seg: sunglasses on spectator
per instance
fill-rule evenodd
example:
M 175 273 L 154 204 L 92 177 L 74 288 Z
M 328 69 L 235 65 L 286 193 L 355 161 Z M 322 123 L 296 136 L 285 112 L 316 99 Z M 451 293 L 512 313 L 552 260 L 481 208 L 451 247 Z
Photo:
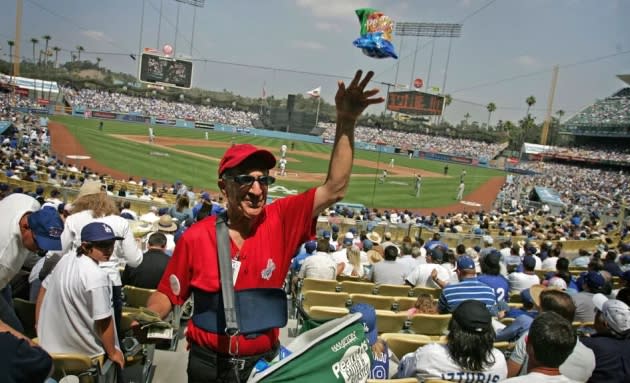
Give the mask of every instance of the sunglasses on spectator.
M 223 178 L 227 180 L 231 180 L 238 184 L 242 186 L 246 185 L 251 187 L 256 180 L 260 185 L 266 186 L 271 185 L 276 181 L 275 177 L 267 175 L 260 176 L 256 177 L 251 175 L 243 174 L 244 175 L 230 176 L 224 176 Z

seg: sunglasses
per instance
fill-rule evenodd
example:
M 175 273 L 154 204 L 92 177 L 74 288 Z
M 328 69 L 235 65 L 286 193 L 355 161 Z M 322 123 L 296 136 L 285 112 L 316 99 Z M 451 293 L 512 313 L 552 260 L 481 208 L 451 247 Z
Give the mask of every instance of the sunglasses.
M 242 174 L 244 175 L 230 176 L 224 176 L 224 179 L 233 181 L 238 184 L 242 186 L 252 186 L 256 180 L 260 185 L 265 186 L 271 185 L 276 181 L 275 177 L 267 175 L 260 176 L 256 177 L 251 175 Z

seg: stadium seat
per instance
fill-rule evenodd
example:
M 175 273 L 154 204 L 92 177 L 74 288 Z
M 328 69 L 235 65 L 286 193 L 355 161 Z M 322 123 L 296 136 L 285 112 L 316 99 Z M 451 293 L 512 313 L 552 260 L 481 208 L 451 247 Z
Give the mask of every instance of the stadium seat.
M 328 320 L 341 317 L 348 315 L 349 311 L 347 308 L 343 307 L 321 306 L 310 306 L 308 313 L 311 318 L 318 321 Z
M 386 296 L 403 297 L 408 297 L 411 290 L 409 286 L 402 285 L 382 284 L 377 286 L 378 295 Z
M 416 314 L 411 319 L 409 328 L 414 334 L 431 335 L 444 335 L 447 331 L 449 322 L 451 318 L 451 314 Z
M 124 301 L 126 306 L 133 307 L 145 307 L 148 300 L 152 293 L 157 290 L 152 289 L 148 289 L 131 286 L 123 286 Z
M 512 303 L 521 303 L 522 305 L 522 299 L 520 293 L 512 293 L 514 294 L 510 294 L 509 298 L 509 302 Z
M 395 302 L 395 298 L 393 297 L 382 296 L 367 294 L 350 294 L 350 298 L 353 304 L 364 303 L 372 305 L 375 309 L 380 310 L 392 310 L 393 306 Z
M 427 294 L 431 295 L 434 299 L 439 299 L 440 295 L 441 295 L 442 289 L 438 288 L 422 287 L 414 287 L 412 290 L 414 296 L 416 297 L 422 294 Z
M 303 294 L 301 303 L 301 307 L 308 313 L 311 306 L 319 306 L 338 307 L 345 308 L 350 299 L 350 295 L 346 293 L 342 292 L 326 292 L 312 291 L 308 291 Z
M 341 291 L 350 294 L 358 293 L 359 294 L 373 294 L 375 288 L 375 284 L 368 282 L 343 281 L 342 281 L 341 284 Z
M 396 305 L 396 311 L 400 312 L 404 312 L 412 308 L 417 300 L 415 297 L 396 297 L 396 301 L 395 307 Z
M 500 320 L 501 323 L 507 326 L 513 323 L 515 319 L 516 318 L 506 317 Z
M 406 313 L 395 313 L 389 310 L 376 310 L 376 326 L 379 333 L 395 333 L 399 332 L 404 329 L 407 318 Z
M 433 343 L 445 343 L 442 341 L 437 341 L 426 335 L 396 333 L 381 333 L 381 338 L 387 342 L 389 348 L 399 359 L 408 353 L 415 352 L 420 347 Z
M 321 279 L 307 278 L 303 280 L 301 288 L 301 292 L 311 291 L 312 290 L 317 291 L 336 292 L 339 286 L 338 282 L 335 280 L 327 280 Z

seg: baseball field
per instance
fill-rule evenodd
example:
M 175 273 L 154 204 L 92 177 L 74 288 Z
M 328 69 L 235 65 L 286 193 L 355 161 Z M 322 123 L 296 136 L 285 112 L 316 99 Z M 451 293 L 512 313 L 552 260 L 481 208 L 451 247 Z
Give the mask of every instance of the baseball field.
M 136 180 L 143 178 L 162 184 L 180 181 L 198 191 L 203 190 L 217 191 L 217 171 L 218 163 L 226 148 L 233 143 L 249 143 L 269 149 L 279 158 L 281 145 L 288 145 L 286 176 L 277 176 L 277 181 L 270 189 L 269 195 L 278 197 L 301 191 L 321 183 L 325 178 L 332 145 L 307 143 L 296 141 L 294 149 L 290 150 L 290 143 L 285 140 L 241 134 L 226 133 L 209 130 L 154 126 L 155 140 L 149 143 L 148 125 L 104 120 L 104 129 L 99 131 L 99 120 L 55 115 L 50 121 L 51 145 L 55 154 L 78 167 L 86 166 L 97 172 L 108 174 L 121 179 L 132 177 Z M 505 171 L 448 163 L 448 174 L 444 175 L 444 162 L 434 161 L 371 151 L 357 150 L 349 189 L 345 201 L 380 208 L 408 208 L 413 210 L 439 213 L 489 209 L 505 179 Z M 461 203 L 455 200 L 462 170 L 466 170 L 464 199 Z M 421 196 L 416 197 L 414 190 L 415 173 L 422 174 Z M 383 180 L 383 169 L 387 169 L 389 175 Z M 394 157 L 394 167 L 389 165 Z M 204 138 L 208 131 L 208 141 Z

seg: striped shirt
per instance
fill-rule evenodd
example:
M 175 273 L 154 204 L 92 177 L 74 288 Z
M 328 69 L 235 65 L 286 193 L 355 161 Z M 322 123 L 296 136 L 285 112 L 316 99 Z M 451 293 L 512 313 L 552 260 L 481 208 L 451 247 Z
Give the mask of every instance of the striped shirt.
M 443 290 L 438 302 L 438 309 L 441 314 L 452 313 L 459 304 L 467 300 L 471 299 L 480 301 L 485 304 L 492 314 L 496 314 L 496 307 L 497 299 L 494 290 L 487 285 L 479 281 L 474 277 L 465 279 L 456 284 L 448 284 Z

